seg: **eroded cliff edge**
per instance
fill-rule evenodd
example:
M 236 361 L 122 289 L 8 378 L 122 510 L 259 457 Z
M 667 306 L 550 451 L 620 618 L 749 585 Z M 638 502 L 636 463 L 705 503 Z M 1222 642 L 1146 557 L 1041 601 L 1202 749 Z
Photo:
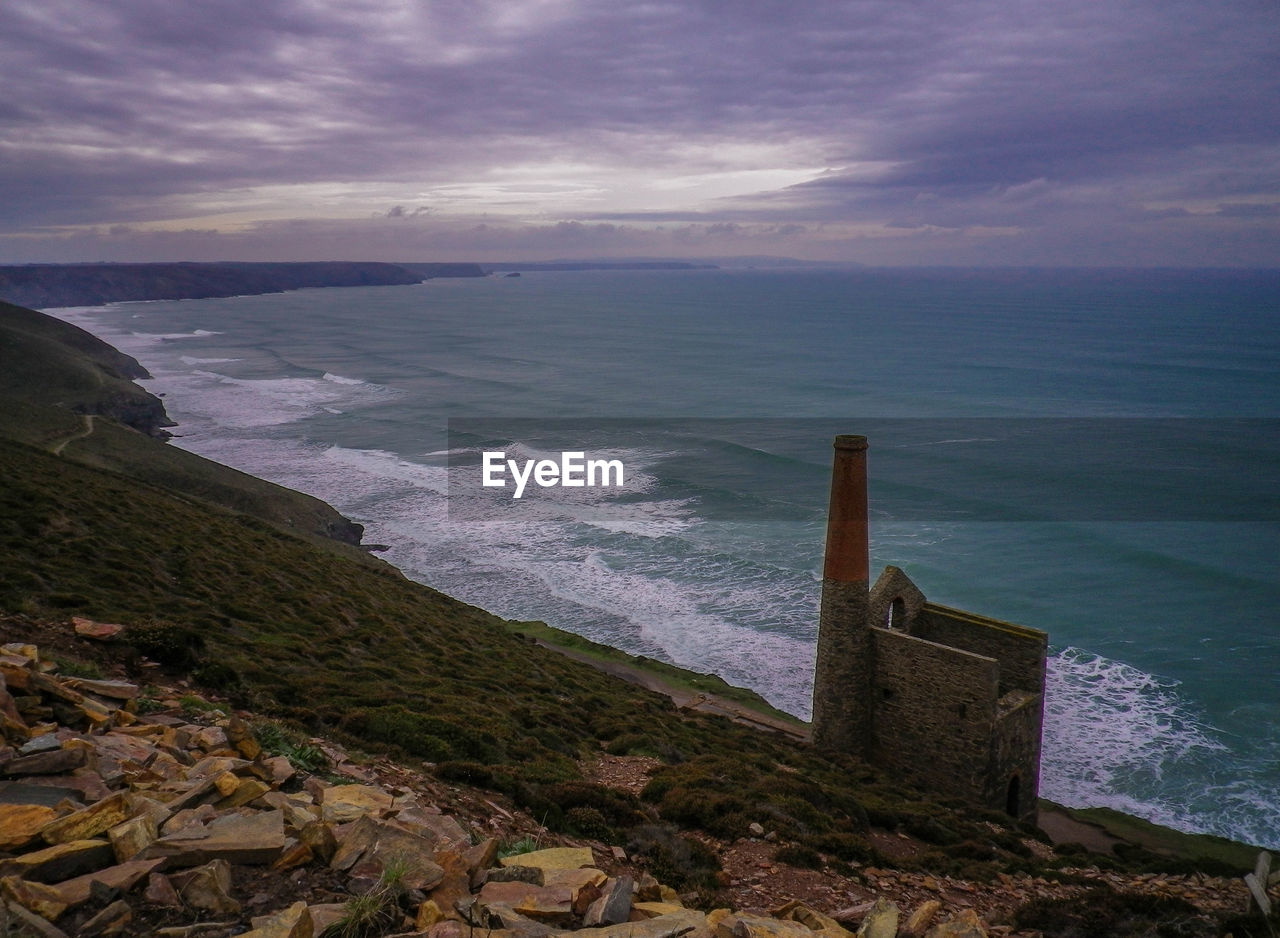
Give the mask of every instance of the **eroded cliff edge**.
M 44 449 L 72 461 L 117 473 L 225 509 L 251 515 L 293 532 L 359 546 L 364 529 L 322 501 L 257 478 L 164 443 L 171 435 L 167 428 L 175 426 L 159 398 L 134 383 L 134 379 L 151 377 L 139 362 L 78 327 L 30 309 L 0 301 L 0 438 Z

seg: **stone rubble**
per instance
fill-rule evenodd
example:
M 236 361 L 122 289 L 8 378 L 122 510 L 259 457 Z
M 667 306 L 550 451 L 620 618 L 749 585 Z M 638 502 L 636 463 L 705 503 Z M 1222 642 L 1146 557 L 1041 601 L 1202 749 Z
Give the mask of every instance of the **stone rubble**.
M 315 938 L 350 921 L 356 903 L 291 901 L 277 908 L 263 907 L 272 897 L 252 895 L 252 876 L 331 875 L 349 897 L 375 897 L 393 881 L 397 890 L 385 927 L 364 934 L 465 938 L 481 927 L 490 938 L 551 938 L 579 930 L 597 938 L 836 938 L 866 938 L 979 938 L 1010 933 L 998 925 L 991 931 L 971 909 L 944 917 L 936 898 L 902 909 L 883 897 L 858 912 L 855 922 L 838 912 L 834 918 L 793 900 L 767 914 L 686 909 L 675 892 L 650 877 L 605 873 L 615 855 L 587 847 L 554 847 L 499 859 L 496 837 L 473 843 L 469 828 L 401 785 L 384 786 L 331 743 L 322 746 L 342 782 L 297 772 L 285 757 L 268 755 L 242 719 L 211 710 L 196 718 L 178 707 L 142 713 L 140 687 L 127 682 L 58 676 L 33 645 L 7 644 L 0 649 L 0 934 L 12 924 L 44 937 L 155 934 L 172 938 Z M 81 635 L 100 632 L 77 623 Z

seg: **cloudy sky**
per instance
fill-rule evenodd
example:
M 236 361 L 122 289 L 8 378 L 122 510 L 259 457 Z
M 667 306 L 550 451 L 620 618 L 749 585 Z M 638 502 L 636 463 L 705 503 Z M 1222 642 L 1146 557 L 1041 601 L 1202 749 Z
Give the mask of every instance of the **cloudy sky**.
M 775 255 L 879 264 L 1127 264 L 1280 266 L 1280 9 L 1275 0 L 813 0 L 96 0 L 3 0 L 0 20 L 0 261 L 315 259 L 484 260 L 578 257 Z

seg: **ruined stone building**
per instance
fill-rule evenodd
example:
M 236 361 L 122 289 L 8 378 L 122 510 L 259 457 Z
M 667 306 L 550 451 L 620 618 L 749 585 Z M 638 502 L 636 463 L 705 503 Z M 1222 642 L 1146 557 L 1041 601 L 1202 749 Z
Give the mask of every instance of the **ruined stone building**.
M 818 747 L 852 753 L 924 789 L 959 797 L 1025 819 L 1034 819 L 1038 789 L 1047 642 L 1046 633 L 930 603 L 900 568 L 888 567 L 870 586 L 865 436 L 836 437 L 813 702 L 813 739 Z

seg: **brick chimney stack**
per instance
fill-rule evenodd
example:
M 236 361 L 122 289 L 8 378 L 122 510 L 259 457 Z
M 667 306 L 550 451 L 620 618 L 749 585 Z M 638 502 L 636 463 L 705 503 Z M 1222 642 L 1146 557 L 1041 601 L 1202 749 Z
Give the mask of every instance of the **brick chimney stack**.
M 870 637 L 868 631 L 869 552 L 866 441 L 864 436 L 842 435 L 835 438 L 813 698 L 813 741 L 819 748 L 865 755 L 870 735 Z

